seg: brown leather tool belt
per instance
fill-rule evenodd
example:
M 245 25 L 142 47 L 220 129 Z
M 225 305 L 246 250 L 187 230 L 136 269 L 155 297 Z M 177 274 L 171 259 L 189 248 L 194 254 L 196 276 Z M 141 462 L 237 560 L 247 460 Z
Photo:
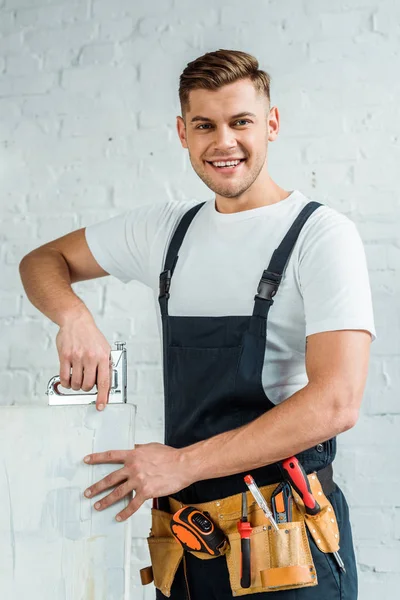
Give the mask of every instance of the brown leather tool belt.
M 339 531 L 334 509 L 327 497 L 334 489 L 335 485 L 332 478 L 332 466 L 308 475 L 311 491 L 321 507 L 321 511 L 315 517 L 305 513 L 304 506 L 298 494 L 292 489 L 294 498 L 292 522 L 278 524 L 279 532 L 273 531 L 263 512 L 255 502 L 251 494 L 247 492 L 248 510 L 248 519 L 252 527 L 250 542 L 251 554 L 251 587 L 245 589 L 240 586 L 241 542 L 237 524 L 241 516 L 241 494 L 199 504 L 192 505 L 204 512 L 208 512 L 212 521 L 222 529 L 230 542 L 225 556 L 214 557 L 204 553 L 190 552 L 202 560 L 213 559 L 226 560 L 233 595 L 237 596 L 261 592 L 283 590 L 318 585 L 317 575 L 310 548 L 306 527 L 320 550 L 325 553 L 331 553 L 339 550 Z M 169 498 L 170 513 L 152 508 L 152 524 L 148 542 L 151 558 L 152 566 L 141 570 L 141 578 L 144 585 L 154 580 L 155 587 L 168 597 L 171 593 L 171 588 L 175 575 L 184 553 L 183 548 L 173 535 L 170 526 L 171 516 L 184 505 L 173 498 Z M 278 483 L 261 487 L 261 493 L 269 504 L 273 493 Z

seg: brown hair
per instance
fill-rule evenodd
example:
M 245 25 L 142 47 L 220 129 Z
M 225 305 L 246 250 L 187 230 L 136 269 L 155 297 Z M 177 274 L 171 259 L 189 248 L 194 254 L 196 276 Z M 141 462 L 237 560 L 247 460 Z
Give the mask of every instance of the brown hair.
M 268 73 L 259 69 L 259 64 L 256 58 L 251 55 L 241 51 L 221 49 L 217 51 L 207 53 L 191 62 L 189 62 L 180 77 L 179 96 L 183 118 L 189 107 L 189 92 L 196 89 L 201 89 L 216 90 L 223 86 L 239 80 L 248 78 L 252 81 L 257 91 L 265 94 L 270 102 L 270 77 Z

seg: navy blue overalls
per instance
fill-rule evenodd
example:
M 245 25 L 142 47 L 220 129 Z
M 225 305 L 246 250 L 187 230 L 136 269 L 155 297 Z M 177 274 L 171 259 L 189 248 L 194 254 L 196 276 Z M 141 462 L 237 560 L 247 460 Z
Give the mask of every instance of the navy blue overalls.
M 290 255 L 303 226 L 311 214 L 321 205 L 311 201 L 303 208 L 279 246 L 274 252 L 267 269 L 263 272 L 254 300 L 253 314 L 249 316 L 224 316 L 214 317 L 171 316 L 167 313 L 171 280 L 178 258 L 178 254 L 186 233 L 193 219 L 204 204 L 196 205 L 183 216 L 170 242 L 163 271 L 160 276 L 160 292 L 159 301 L 162 317 L 165 402 L 165 443 L 178 449 L 247 424 L 275 406 L 266 396 L 262 383 L 262 374 L 266 343 L 268 314 Z M 310 543 L 319 581 L 316 587 L 253 594 L 242 597 L 266 600 L 357 600 L 357 577 L 347 503 L 340 489 L 332 481 L 328 497 L 335 509 L 340 530 L 340 553 L 348 573 L 341 574 L 332 556 L 321 552 L 310 537 Z M 171 600 L 186 600 L 190 590 L 190 600 L 227 600 L 232 598 L 225 557 L 203 561 L 185 552 L 186 578 L 181 563 L 171 589 Z M 246 472 L 225 477 L 196 482 L 173 496 L 185 505 L 206 502 L 236 494 L 246 490 L 243 478 Z M 321 471 L 331 464 L 336 454 L 336 439 L 331 439 L 297 455 L 306 472 Z M 259 487 L 281 481 L 282 476 L 277 463 L 250 471 Z M 165 498 L 160 498 L 160 508 L 169 511 Z M 166 597 L 157 589 L 157 600 Z

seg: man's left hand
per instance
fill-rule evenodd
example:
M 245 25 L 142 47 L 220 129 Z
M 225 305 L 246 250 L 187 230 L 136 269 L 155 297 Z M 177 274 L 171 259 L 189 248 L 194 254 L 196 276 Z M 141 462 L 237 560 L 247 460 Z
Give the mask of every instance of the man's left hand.
M 188 486 L 194 481 L 183 467 L 182 454 L 180 450 L 159 443 L 137 444 L 133 450 L 115 450 L 87 455 L 83 460 L 88 464 L 123 464 L 122 468 L 113 472 L 86 490 L 84 494 L 86 498 L 91 498 L 108 489 L 113 488 L 113 491 L 95 504 L 96 510 L 103 510 L 134 491 L 135 495 L 126 508 L 116 516 L 116 521 L 122 521 L 128 518 L 138 510 L 145 500 L 170 495 Z

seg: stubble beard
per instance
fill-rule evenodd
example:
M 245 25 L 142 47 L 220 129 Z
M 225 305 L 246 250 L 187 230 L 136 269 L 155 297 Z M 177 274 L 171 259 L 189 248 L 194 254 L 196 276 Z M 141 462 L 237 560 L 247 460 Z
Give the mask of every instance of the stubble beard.
M 219 183 L 205 171 L 206 168 L 203 162 L 194 162 L 189 151 L 189 157 L 193 168 L 196 173 L 209 189 L 210 189 L 217 195 L 227 198 L 238 198 L 247 191 L 258 177 L 265 163 L 266 153 L 264 157 L 258 157 L 254 166 L 247 174 L 247 176 L 238 180 L 237 182 L 233 183 L 228 182 L 224 184 L 223 182 Z

